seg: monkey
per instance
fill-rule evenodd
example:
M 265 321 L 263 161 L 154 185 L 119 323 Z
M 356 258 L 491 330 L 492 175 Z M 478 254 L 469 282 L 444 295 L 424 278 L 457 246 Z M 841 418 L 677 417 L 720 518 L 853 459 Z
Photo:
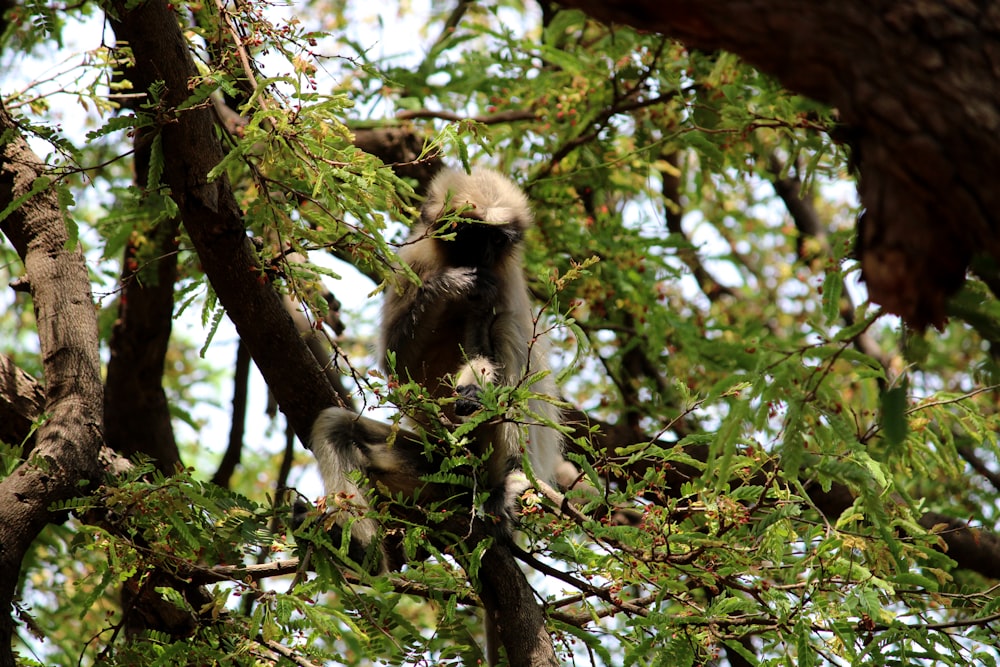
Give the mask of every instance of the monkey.
M 419 285 L 388 285 L 384 299 L 379 346 L 380 363 L 387 376 L 394 371 L 401 381 L 414 381 L 443 402 L 447 419 L 460 422 L 480 408 L 479 398 L 486 385 L 515 386 L 532 377 L 531 391 L 541 397 L 529 400 L 525 426 L 505 417 L 477 427 L 472 437 L 475 454 L 486 457 L 485 474 L 490 494 L 483 511 L 494 519 L 498 537 L 509 538 L 516 523 L 520 497 L 531 485 L 521 463 L 525 452 L 534 477 L 554 484 L 562 458 L 562 436 L 556 428 L 561 413 L 554 401 L 557 389 L 545 362 L 546 350 L 532 311 L 522 263 L 523 236 L 534 220 L 528 199 L 516 184 L 496 171 L 480 169 L 468 173 L 444 169 L 431 181 L 419 218 L 397 255 L 420 279 Z M 328 494 L 350 499 L 361 512 L 367 509 L 364 492 L 351 478 L 351 471 L 361 471 L 365 477 L 385 480 L 395 491 L 428 465 L 415 452 L 420 448 L 390 446 L 392 437 L 418 442 L 416 435 L 338 408 L 327 408 L 315 420 L 311 443 Z M 368 552 L 379 531 L 373 520 L 363 518 L 351 522 L 352 559 Z M 375 569 L 385 569 L 384 553 L 375 563 Z M 416 419 L 407 425 L 415 429 L 427 428 Z
M 398 376 L 426 387 L 434 397 L 447 398 L 453 393 L 452 378 L 459 396 L 454 409 L 456 418 L 470 415 L 478 406 L 477 396 L 484 384 L 516 385 L 528 375 L 546 371 L 544 340 L 536 329 L 523 269 L 522 245 L 525 232 L 534 220 L 527 197 L 514 183 L 496 171 L 481 169 L 471 172 L 443 171 L 430 183 L 419 221 L 399 255 L 421 279 L 421 287 L 389 291 L 384 302 L 382 336 L 383 359 L 393 352 Z M 561 458 L 561 436 L 550 426 L 559 420 L 558 408 L 550 401 L 533 399 L 527 408 L 535 417 L 527 429 L 527 441 L 518 425 L 506 421 L 479 435 L 494 448 L 487 462 L 489 486 L 496 489 L 521 467 L 522 447 L 526 450 L 533 473 L 543 480 L 552 481 Z M 554 397 L 557 390 L 550 374 L 546 374 L 530 387 L 537 394 Z M 524 485 L 518 481 L 508 492 L 517 494 L 502 504 L 508 511 Z

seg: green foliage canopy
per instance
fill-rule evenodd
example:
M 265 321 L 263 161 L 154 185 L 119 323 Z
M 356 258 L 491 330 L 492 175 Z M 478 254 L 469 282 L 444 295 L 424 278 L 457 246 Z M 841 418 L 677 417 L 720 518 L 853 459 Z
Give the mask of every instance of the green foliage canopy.
M 3 103 L 27 133 L 49 143 L 50 180 L 88 257 L 110 347 L 121 256 L 131 244 L 135 267 L 151 267 L 164 258 L 154 232 L 179 212 L 164 175 L 163 126 L 187 111 L 216 105 L 226 157 L 209 175 L 231 183 L 263 268 L 257 277 L 309 306 L 314 323 L 328 314 L 322 290 L 349 291 L 326 253 L 361 270 L 374 297 L 385 282 L 410 280 L 392 261 L 400 226 L 413 218 L 422 182 L 359 143 L 360 134 L 394 127 L 419 137 L 422 148 L 409 163 L 489 164 L 516 177 L 536 207 L 525 266 L 568 409 L 568 456 L 604 495 L 577 494 L 578 510 L 561 512 L 540 496 L 527 500 L 520 542 L 561 660 L 577 664 L 702 665 L 722 656 L 730 664 L 994 664 L 997 602 L 990 568 L 949 550 L 948 537 L 996 523 L 997 367 L 991 352 L 998 330 L 998 302 L 975 280 L 954 299 L 950 326 L 938 333 L 907 331 L 866 300 L 850 255 L 855 209 L 846 153 L 832 140 L 835 112 L 789 92 L 732 55 L 691 50 L 659 35 L 598 24 L 580 14 L 512 3 L 382 7 L 376 16 L 361 3 L 314 3 L 298 8 L 248 4 L 173 3 L 199 68 L 183 105 L 170 109 L 157 87 L 134 99 L 127 46 L 97 45 L 69 65 L 56 90 L 40 79 L 16 89 L 1 79 Z M 372 576 L 346 562 L 346 541 L 332 542 L 316 512 L 296 531 L 282 524 L 288 505 L 276 489 L 274 457 L 247 456 L 230 492 L 207 482 L 213 464 L 194 436 L 180 445 L 189 470 L 165 477 L 146 464 L 105 480 L 97 491 L 63 505 L 75 518 L 44 533 L 24 565 L 20 610 L 43 639 L 22 638 L 40 664 L 470 664 L 480 658 L 474 587 L 479 544 L 442 550 L 427 536 L 438 527 L 434 514 L 469 512 L 466 507 L 426 507 L 421 522 L 392 514 L 395 498 L 379 506 L 412 562 L 393 575 Z M 180 220 L 174 313 L 202 321 L 206 340 L 174 338 L 162 379 L 175 418 L 207 432 L 194 415 L 204 386 L 221 395 L 211 352 L 223 311 Z M 427 409 L 418 387 L 396 385 L 373 370 L 364 318 L 345 312 L 338 364 L 357 403 Z M 66 32 L 99 9 L 92 5 L 63 9 L 29 2 L 9 11 L 2 58 L 12 64 L 25 52 L 62 53 Z M 4 353 L 36 375 L 30 300 L 21 292 L 4 296 Z M 128 633 L 129 594 L 150 587 L 184 617 L 184 630 Z M 420 58 L 383 57 L 372 36 L 396 39 L 392 24 L 425 23 L 410 45 Z M 84 138 L 49 122 L 60 98 L 71 99 L 92 126 Z M 149 163 L 135 183 L 130 172 L 131 136 L 150 136 Z M 487 397 L 494 416 L 527 396 L 513 391 Z M 16 254 L 0 245 L 6 278 L 20 277 Z M 23 450 L 14 441 L 4 450 L 5 472 L 12 472 Z M 432 481 L 461 484 L 468 478 L 448 468 Z M 177 580 L 203 587 L 199 606 Z M 456 466 L 462 462 L 460 432 L 453 434 Z M 612 520 L 624 508 L 634 521 Z

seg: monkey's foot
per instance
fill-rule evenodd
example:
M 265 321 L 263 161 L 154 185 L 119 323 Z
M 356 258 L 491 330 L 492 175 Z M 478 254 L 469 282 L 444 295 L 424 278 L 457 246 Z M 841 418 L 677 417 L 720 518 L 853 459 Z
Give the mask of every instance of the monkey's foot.
M 492 519 L 496 537 L 503 539 L 512 539 L 513 532 L 520 522 L 522 506 L 522 497 L 532 486 L 528 478 L 522 470 L 514 470 L 507 475 L 503 484 L 492 491 L 483 508 L 488 519 Z

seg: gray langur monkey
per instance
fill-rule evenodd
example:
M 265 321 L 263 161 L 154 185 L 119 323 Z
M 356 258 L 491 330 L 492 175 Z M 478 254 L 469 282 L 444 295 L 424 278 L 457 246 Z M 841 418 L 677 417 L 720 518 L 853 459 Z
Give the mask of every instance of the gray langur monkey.
M 422 282 L 386 289 L 380 340 L 382 367 L 388 372 L 388 353 L 395 357 L 395 372 L 402 381 L 414 380 L 436 398 L 455 398 L 444 412 L 451 421 L 468 416 L 478 408 L 481 389 L 488 384 L 514 386 L 547 369 L 545 345 L 536 328 L 522 267 L 522 238 L 534 219 L 526 196 L 513 182 L 495 171 L 482 169 L 468 173 L 445 170 L 432 179 L 419 219 L 398 255 Z M 488 453 L 486 476 L 491 493 L 485 512 L 497 517 L 500 535 L 508 535 L 515 522 L 519 498 L 530 485 L 521 462 L 525 452 L 534 476 L 553 484 L 562 461 L 562 435 L 551 426 L 559 421 L 559 408 L 549 400 L 531 399 L 524 417 L 493 420 L 476 428 L 472 440 L 479 456 Z M 365 510 L 364 492 L 351 480 L 350 472 L 359 471 L 372 482 L 385 482 L 391 489 L 414 488 L 426 461 L 408 448 L 388 445 L 394 428 L 338 407 L 322 411 L 314 424 L 311 443 L 328 494 L 343 494 Z M 378 532 L 370 518 L 352 522 L 351 541 L 367 551 Z M 537 395 L 556 397 L 555 381 L 546 372 L 529 387 Z

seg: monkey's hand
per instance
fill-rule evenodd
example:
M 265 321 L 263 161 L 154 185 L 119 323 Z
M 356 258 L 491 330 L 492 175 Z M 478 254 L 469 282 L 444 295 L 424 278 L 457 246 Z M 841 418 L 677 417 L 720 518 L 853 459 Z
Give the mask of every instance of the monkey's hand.
M 478 272 L 477 267 L 454 267 L 442 272 L 425 282 L 424 289 L 428 298 L 440 298 L 452 301 L 468 300 L 477 290 Z
M 467 384 L 456 387 L 458 398 L 455 404 L 455 414 L 460 417 L 465 417 L 471 415 L 482 406 L 480 398 L 482 391 L 478 385 L 472 384 Z
M 456 390 L 458 397 L 455 407 L 456 415 L 462 417 L 471 415 L 482 406 L 481 397 L 483 386 L 496 380 L 496 366 L 491 360 L 483 356 L 472 357 L 460 371 L 456 379 Z
M 500 297 L 500 281 L 494 272 L 482 267 L 455 267 L 440 273 L 426 284 L 427 298 L 441 298 L 447 301 L 458 302 L 465 302 L 473 313 L 481 312 L 485 313 L 492 310 Z

